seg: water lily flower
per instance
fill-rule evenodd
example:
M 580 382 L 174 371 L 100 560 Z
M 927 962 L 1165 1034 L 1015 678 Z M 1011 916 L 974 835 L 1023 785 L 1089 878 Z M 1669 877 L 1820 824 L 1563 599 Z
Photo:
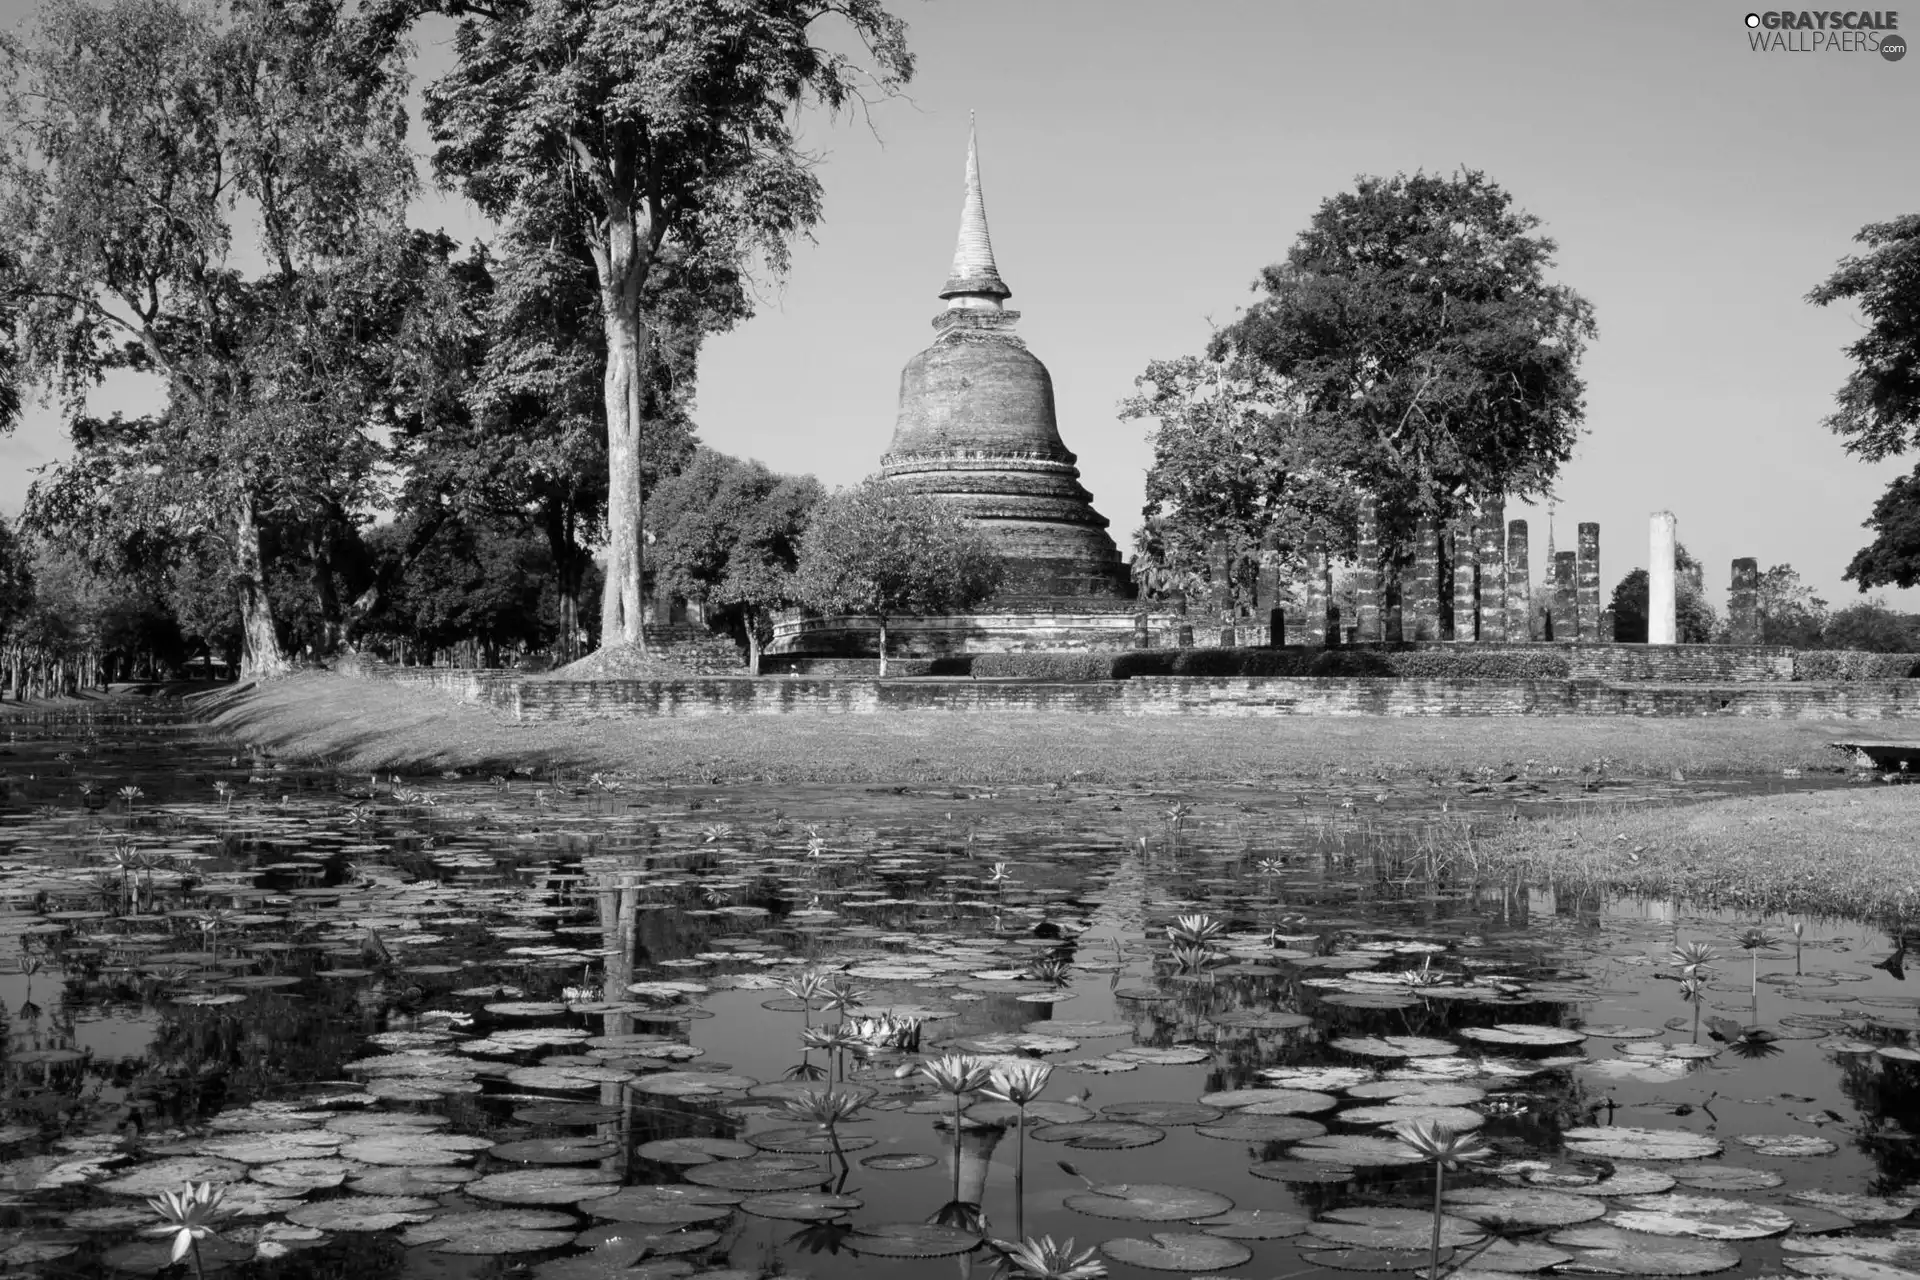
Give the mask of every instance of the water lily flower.
M 1205 914 L 1179 915 L 1175 924 L 1166 928 L 1167 936 L 1175 942 L 1196 946 L 1211 946 L 1219 936 L 1225 932 L 1225 924 Z
M 1394 1131 L 1399 1140 L 1445 1169 L 1454 1169 L 1465 1163 L 1489 1157 L 1493 1153 L 1480 1139 L 1469 1131 L 1459 1131 L 1443 1125 L 1430 1122 L 1416 1121 L 1400 1125 Z
M 992 1067 L 978 1057 L 970 1054 L 949 1054 L 920 1063 L 917 1071 L 941 1090 L 957 1097 L 981 1090 L 993 1076 Z
M 993 1243 L 1002 1253 L 1015 1274 L 1028 1280 L 1101 1280 L 1109 1274 L 1105 1264 L 1097 1258 L 1095 1249 L 1088 1249 L 1076 1256 L 1074 1252 L 1075 1242 L 1071 1237 L 1059 1245 L 1049 1236 L 1036 1239 L 1029 1237 L 1019 1243 L 997 1240 Z
M 224 1214 L 224 1191 L 207 1182 L 194 1182 L 184 1191 L 168 1192 L 148 1201 L 149 1206 L 165 1221 L 161 1226 L 150 1229 L 154 1234 L 173 1234 L 170 1264 L 177 1264 L 191 1251 L 195 1256 L 196 1271 L 200 1271 L 198 1242 L 201 1238 L 214 1234 L 212 1223 Z
M 1036 1099 L 1049 1082 L 1053 1069 L 1052 1065 L 1039 1061 L 1029 1061 L 993 1069 L 990 1074 L 990 1081 L 982 1091 L 988 1096 L 1023 1108 Z
M 1683 976 L 1692 976 L 1700 969 L 1709 965 L 1718 959 L 1718 953 L 1708 944 L 1696 941 L 1683 944 L 1673 949 L 1670 954 L 1672 962 L 1681 968 Z
M 795 1097 L 784 1100 L 783 1109 L 789 1116 L 830 1131 L 838 1125 L 854 1118 L 864 1105 L 864 1099 L 857 1093 L 831 1090 L 806 1090 Z

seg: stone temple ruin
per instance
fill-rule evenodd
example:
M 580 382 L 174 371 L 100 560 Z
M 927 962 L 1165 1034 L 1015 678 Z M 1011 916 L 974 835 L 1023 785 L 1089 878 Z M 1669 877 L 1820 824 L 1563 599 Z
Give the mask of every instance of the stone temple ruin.
M 1228 609 L 1222 588 L 1206 598 L 1144 604 L 1060 433 L 1050 373 L 1014 331 L 1020 313 L 1004 306 L 1012 292 L 999 271 L 988 230 L 975 135 L 970 132 L 959 234 L 931 344 L 907 361 L 901 376 L 895 429 L 880 464 L 886 479 L 949 503 L 984 529 L 1010 563 L 1002 592 L 970 615 L 897 619 L 889 624 L 900 657 L 1014 651 L 1058 651 L 1200 646 L 1314 646 L 1419 642 L 1527 643 L 1536 635 L 1527 521 L 1505 520 L 1502 496 L 1484 495 L 1444 528 L 1425 517 L 1416 524 L 1410 568 L 1396 579 L 1382 572 L 1378 510 L 1364 509 L 1350 582 L 1358 606 L 1344 619 L 1333 602 L 1335 553 L 1323 541 L 1308 544 L 1289 566 L 1271 552 L 1254 585 L 1251 608 Z M 1549 552 L 1550 604 L 1538 630 L 1555 643 L 1612 644 L 1615 620 L 1604 606 L 1598 524 L 1580 523 L 1575 551 Z M 863 616 L 806 617 L 796 612 L 778 623 L 768 653 L 775 669 L 804 669 L 814 660 L 874 655 L 878 625 Z M 1675 526 L 1671 513 L 1655 513 L 1651 541 L 1649 643 L 1675 644 Z M 1734 641 L 1755 643 L 1754 561 L 1735 564 Z M 1228 566 L 1222 549 L 1209 576 L 1223 584 Z

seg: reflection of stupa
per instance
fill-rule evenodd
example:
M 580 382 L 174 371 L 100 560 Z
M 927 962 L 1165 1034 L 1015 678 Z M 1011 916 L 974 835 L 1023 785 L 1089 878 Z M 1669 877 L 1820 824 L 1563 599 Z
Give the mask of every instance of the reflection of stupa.
M 1129 594 L 1128 577 L 1120 555 L 1079 476 L 1075 457 L 1058 434 L 1051 377 L 1012 329 L 1020 314 L 1002 307 L 1011 292 L 997 270 L 984 211 L 975 140 L 970 133 L 963 210 L 951 273 L 939 296 L 948 304 L 933 320 L 937 339 L 908 362 L 901 375 L 897 425 L 881 467 L 891 481 L 950 503 L 987 531 L 1009 561 L 1009 576 L 998 603 L 1066 597 L 1123 598 Z

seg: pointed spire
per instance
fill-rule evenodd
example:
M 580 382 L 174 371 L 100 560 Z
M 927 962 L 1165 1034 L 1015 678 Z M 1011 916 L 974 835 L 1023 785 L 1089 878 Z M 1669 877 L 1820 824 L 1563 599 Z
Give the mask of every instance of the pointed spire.
M 989 236 L 979 175 L 976 131 L 970 112 L 970 128 L 966 170 L 966 191 L 957 243 L 950 276 L 939 296 L 949 300 L 949 307 L 985 306 L 998 309 L 1001 300 L 1012 295 L 997 271 Z

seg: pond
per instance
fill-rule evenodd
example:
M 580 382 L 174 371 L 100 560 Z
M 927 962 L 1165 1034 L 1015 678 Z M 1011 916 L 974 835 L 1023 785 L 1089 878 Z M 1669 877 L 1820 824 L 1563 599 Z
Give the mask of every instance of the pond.
M 1676 803 L 1741 787 L 1562 776 L 1476 772 L 1391 787 L 1365 776 L 1288 790 L 1251 785 L 1177 794 L 1134 788 L 668 790 L 542 774 L 394 779 L 292 769 L 210 737 L 174 706 L 0 723 L 0 1015 L 7 1029 L 0 1117 L 0 1275 L 79 1277 L 166 1272 L 256 1277 L 822 1277 L 1397 1274 L 1441 1264 L 1461 1277 L 1524 1273 L 1900 1276 L 1920 1270 L 1920 1095 L 1920 1004 L 1905 986 L 1903 943 L 1856 922 L 1740 919 L 1476 880 L 1456 838 L 1464 828 L 1592 802 Z M 985 1240 L 1035 1241 L 1010 1261 Z

